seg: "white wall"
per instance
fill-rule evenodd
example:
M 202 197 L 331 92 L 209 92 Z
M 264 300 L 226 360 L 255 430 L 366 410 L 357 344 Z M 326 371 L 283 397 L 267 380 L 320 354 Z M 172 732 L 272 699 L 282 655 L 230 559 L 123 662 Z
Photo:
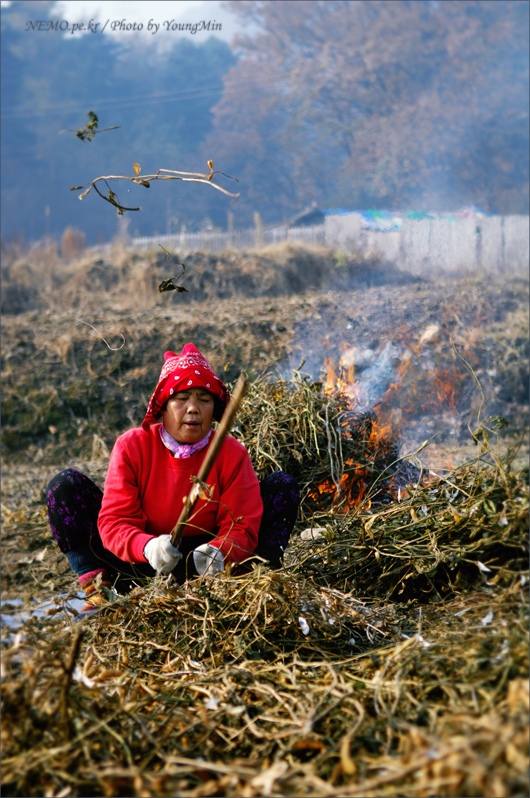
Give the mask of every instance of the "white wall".
M 473 219 L 442 219 L 420 220 L 404 219 L 402 226 L 398 231 L 383 232 L 362 229 L 362 218 L 360 214 L 325 216 L 325 241 L 327 245 L 340 247 L 347 252 L 377 250 L 388 260 L 413 273 L 420 274 L 437 271 L 448 274 L 471 273 L 527 274 L 529 269 L 529 216 L 498 216 Z
M 362 216 L 358 212 L 345 215 L 326 216 L 324 225 L 296 228 L 267 228 L 262 231 L 262 245 L 288 240 L 339 247 L 346 252 L 364 253 L 375 250 L 380 252 L 385 259 L 414 274 L 528 274 L 530 254 L 529 245 L 529 216 L 499 216 L 474 219 L 442 219 L 420 220 L 404 219 L 401 227 L 398 231 L 381 232 L 362 228 Z M 133 239 L 132 244 L 137 247 L 150 248 L 170 245 L 182 250 L 199 250 L 222 251 L 230 247 L 240 249 L 259 246 L 255 227 L 244 230 L 234 230 L 232 234 L 221 232 L 185 233 L 173 235 Z

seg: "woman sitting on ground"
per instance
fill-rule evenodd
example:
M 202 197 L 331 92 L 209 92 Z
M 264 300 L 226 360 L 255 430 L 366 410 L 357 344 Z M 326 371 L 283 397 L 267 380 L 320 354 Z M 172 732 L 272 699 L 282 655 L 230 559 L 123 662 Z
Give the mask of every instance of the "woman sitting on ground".
M 206 481 L 213 489 L 212 498 L 198 500 L 178 548 L 171 544 L 170 535 L 192 486 L 190 476 L 197 474 L 215 434 L 211 421 L 220 420 L 229 400 L 228 389 L 214 373 L 206 360 L 192 344 L 187 344 L 180 355 L 166 351 L 164 365 L 141 427 L 129 430 L 118 438 L 112 451 L 103 493 L 89 478 L 74 469 L 64 470 L 51 480 L 47 489 L 48 516 L 54 537 L 84 589 L 86 602 L 82 611 L 93 609 L 105 601 L 100 586 L 130 589 L 134 579 L 172 573 L 180 585 L 188 578 L 221 570 L 229 563 L 240 563 L 255 554 L 261 557 L 277 568 L 295 523 L 299 502 L 299 492 L 295 481 L 284 472 L 275 472 L 259 483 L 245 447 L 229 434 L 225 438 Z

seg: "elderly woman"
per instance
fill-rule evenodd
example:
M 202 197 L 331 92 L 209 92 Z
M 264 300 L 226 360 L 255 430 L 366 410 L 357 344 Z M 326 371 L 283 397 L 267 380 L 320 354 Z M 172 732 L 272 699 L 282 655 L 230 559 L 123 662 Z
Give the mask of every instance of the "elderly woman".
M 296 519 L 300 494 L 295 481 L 283 472 L 273 473 L 259 483 L 245 447 L 229 434 L 224 440 L 207 479 L 208 485 L 213 487 L 212 496 L 197 501 L 178 549 L 171 544 L 170 535 L 192 485 L 190 477 L 197 474 L 215 433 L 211 421 L 220 420 L 229 400 L 228 390 L 193 344 L 186 344 L 181 355 L 166 351 L 164 365 L 141 427 L 129 430 L 118 438 L 112 451 L 103 493 L 89 478 L 74 469 L 64 470 L 50 481 L 47 491 L 48 516 L 54 537 L 84 589 L 86 602 L 83 610 L 93 609 L 105 600 L 100 586 L 128 589 L 136 578 L 172 573 L 180 584 L 190 577 L 221 570 L 229 563 L 240 563 L 257 554 L 278 568 Z

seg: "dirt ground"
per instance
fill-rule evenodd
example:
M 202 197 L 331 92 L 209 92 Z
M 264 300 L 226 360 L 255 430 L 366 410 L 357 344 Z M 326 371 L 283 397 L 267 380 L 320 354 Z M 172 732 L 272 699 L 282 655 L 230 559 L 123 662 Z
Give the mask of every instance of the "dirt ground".
M 451 342 L 473 370 L 488 401 L 484 415 L 498 414 L 510 422 L 504 439 L 511 444 L 522 436 L 521 462 L 526 462 L 528 397 L 528 281 L 517 278 L 466 278 L 445 282 L 410 277 L 372 260 L 346 267 L 328 252 L 297 258 L 284 252 L 275 264 L 274 255 L 226 259 L 214 276 L 216 259 L 194 256 L 187 259 L 188 293 L 158 293 L 152 286 L 176 272 L 164 256 L 125 258 L 112 269 L 86 256 L 80 265 L 46 266 L 40 292 L 32 281 L 37 268 L 31 260 L 10 262 L 6 285 L 12 302 L 2 305 L 2 526 L 1 595 L 3 600 L 43 601 L 77 588 L 75 579 L 50 537 L 44 502 L 46 482 L 63 467 L 74 465 L 103 486 L 109 452 L 118 433 L 141 422 L 166 349 L 178 351 L 186 343 L 195 342 L 226 382 L 233 382 L 244 369 L 251 379 L 268 371 L 286 378 L 305 360 L 302 369 L 311 379 L 325 379 L 326 364 L 338 371 L 348 352 L 382 364 L 391 344 L 394 361 L 386 382 L 403 373 L 403 364 L 416 359 L 424 373 L 458 371 L 454 404 L 438 413 L 411 413 L 402 425 L 402 447 L 415 446 L 431 434 L 439 433 L 431 448 L 434 457 L 449 450 L 460 463 L 474 450 L 467 427 L 482 400 L 470 370 L 455 356 Z M 359 378 L 368 367 L 360 361 L 356 373 Z

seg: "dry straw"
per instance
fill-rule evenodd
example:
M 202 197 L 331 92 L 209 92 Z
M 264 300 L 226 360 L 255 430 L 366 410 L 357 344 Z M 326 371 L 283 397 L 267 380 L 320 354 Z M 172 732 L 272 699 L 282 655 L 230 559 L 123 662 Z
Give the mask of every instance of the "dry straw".
M 311 501 L 323 534 L 316 540 L 293 539 L 283 568 L 274 572 L 259 562 L 247 573 L 228 572 L 178 585 L 159 579 L 138 586 L 93 618 L 30 620 L 17 638 L 4 644 L 2 695 L 2 794 L 21 796 L 274 796 L 519 796 L 528 795 L 528 638 L 527 627 L 528 541 L 528 472 L 513 472 L 509 458 L 499 458 L 485 445 L 475 460 L 429 481 L 417 463 L 412 485 L 393 499 L 399 462 L 378 482 L 376 463 L 395 464 L 393 446 L 373 447 L 362 419 L 338 449 L 340 416 L 347 411 L 342 399 L 326 397 L 300 375 L 291 384 L 281 380 L 251 386 L 238 419 L 239 434 L 249 448 L 259 473 L 295 465 L 304 497 L 303 521 L 311 518 Z M 357 507 L 345 514 L 338 491 L 354 450 L 368 485 Z M 335 487 L 335 504 L 318 493 L 315 489 L 321 479 Z
M 501 594 L 478 592 L 413 614 L 391 606 L 372 608 L 337 590 L 318 589 L 289 575 L 258 571 L 242 577 L 220 576 L 209 582 L 194 582 L 174 591 L 157 584 L 136 591 L 103 614 L 52 637 L 35 623 L 26 630 L 26 638 L 4 654 L 2 793 L 8 795 L 266 796 L 271 795 L 524 795 L 527 788 L 527 642 L 523 624 L 525 599 L 518 582 Z
M 333 396 L 322 392 L 322 382 L 310 380 L 297 370 L 290 381 L 278 377 L 271 380 L 270 376 L 252 383 L 238 415 L 237 424 L 233 434 L 241 439 L 249 451 L 254 467 L 260 478 L 276 470 L 283 470 L 297 479 L 302 493 L 301 524 L 339 513 L 353 502 L 359 502 L 370 491 L 371 501 L 387 501 L 392 496 L 383 477 L 394 477 L 398 484 L 411 472 L 405 461 L 399 458 L 397 440 L 374 436 L 373 431 L 376 415 L 371 411 L 357 412 L 346 397 L 340 394 Z

